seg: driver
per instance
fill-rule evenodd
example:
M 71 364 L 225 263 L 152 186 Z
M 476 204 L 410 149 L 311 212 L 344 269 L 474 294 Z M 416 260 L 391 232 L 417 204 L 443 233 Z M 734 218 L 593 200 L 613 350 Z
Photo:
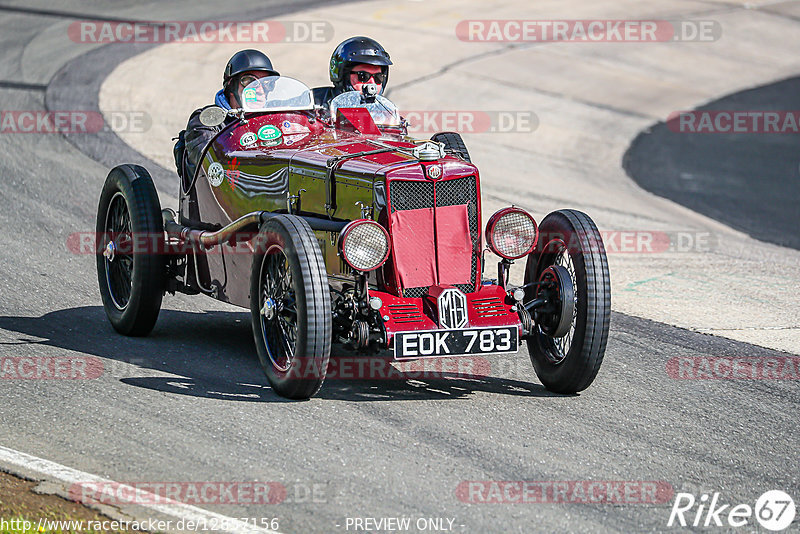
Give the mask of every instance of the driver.
M 278 72 L 274 70 L 270 59 L 263 53 L 257 50 L 247 49 L 238 52 L 231 57 L 225 68 L 223 78 L 223 88 L 217 92 L 213 104 L 227 110 L 242 107 L 242 92 L 245 87 L 257 79 L 269 76 L 279 76 Z M 194 111 L 190 117 L 186 129 L 179 134 L 179 138 L 174 149 L 175 160 L 179 175 L 192 178 L 203 150 L 208 142 L 235 117 L 228 117 L 222 125 L 215 127 L 209 127 L 202 124 L 199 119 L 200 114 L 205 107 Z
M 329 75 L 334 87 L 319 87 L 313 89 L 314 98 L 317 105 L 327 108 L 331 100 L 340 94 L 349 91 L 360 91 L 365 83 L 375 83 L 378 87 L 378 94 L 383 94 L 388 81 L 389 67 L 392 63 L 388 52 L 376 41 L 368 37 L 359 36 L 349 38 L 338 45 L 332 54 L 329 66 Z

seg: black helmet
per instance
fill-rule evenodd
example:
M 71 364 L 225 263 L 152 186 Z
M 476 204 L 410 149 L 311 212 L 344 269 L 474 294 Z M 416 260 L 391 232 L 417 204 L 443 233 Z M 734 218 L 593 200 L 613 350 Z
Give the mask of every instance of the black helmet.
M 223 86 L 227 91 L 228 85 L 233 77 L 247 71 L 263 71 L 269 73 L 269 75 L 278 76 L 278 72 L 274 70 L 270 59 L 263 53 L 257 50 L 250 49 L 240 51 L 233 55 L 225 67 L 223 79 Z
M 329 68 L 330 79 L 336 89 L 336 93 L 352 90 L 349 80 L 350 71 L 353 65 L 361 63 L 380 66 L 386 78 L 381 87 L 381 94 L 388 83 L 388 66 L 393 64 L 387 51 L 376 41 L 368 37 L 358 36 L 347 39 L 339 44 L 334 51 L 331 57 Z

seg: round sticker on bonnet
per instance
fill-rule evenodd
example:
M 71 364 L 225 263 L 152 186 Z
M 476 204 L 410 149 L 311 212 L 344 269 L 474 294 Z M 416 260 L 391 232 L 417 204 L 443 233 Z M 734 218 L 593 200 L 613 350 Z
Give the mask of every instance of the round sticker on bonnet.
M 239 142 L 241 146 L 247 146 L 252 144 L 257 141 L 257 137 L 255 133 L 251 132 L 247 132 L 241 136 Z
M 263 125 L 258 131 L 258 138 L 265 141 L 279 139 L 282 135 L 281 131 L 276 127 L 272 125 Z
M 215 187 L 219 187 L 222 183 L 224 178 L 224 170 L 222 166 L 219 162 L 213 162 L 209 167 L 207 172 L 207 176 L 210 184 Z
M 267 148 L 280 145 L 281 144 L 283 140 L 280 138 L 276 139 L 261 141 L 259 146 Z

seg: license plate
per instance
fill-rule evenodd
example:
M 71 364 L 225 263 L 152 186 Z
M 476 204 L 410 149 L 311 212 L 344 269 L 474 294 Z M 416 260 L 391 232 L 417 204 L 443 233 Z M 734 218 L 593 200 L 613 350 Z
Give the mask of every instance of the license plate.
M 518 327 L 493 327 L 491 328 L 481 328 L 457 330 L 440 330 L 416 332 L 397 332 L 394 337 L 394 359 L 403 359 L 478 354 L 518 352 Z

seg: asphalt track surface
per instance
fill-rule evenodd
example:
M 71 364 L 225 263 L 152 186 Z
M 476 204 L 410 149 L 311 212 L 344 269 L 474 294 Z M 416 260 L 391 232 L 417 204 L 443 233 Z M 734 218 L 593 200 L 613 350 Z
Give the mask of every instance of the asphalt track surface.
M 625 168 L 631 177 L 644 188 L 747 233 L 757 239 L 800 250 L 800 169 L 800 145 L 797 133 L 704 133 L 687 135 L 674 131 L 680 125 L 662 122 L 637 137 L 625 157 Z M 795 110 L 800 108 L 800 79 L 796 77 L 732 94 L 696 109 L 698 113 L 721 111 L 736 112 Z
M 674 380 L 665 371 L 670 358 L 705 356 L 777 357 L 785 354 L 614 313 L 605 361 L 592 388 L 577 396 L 552 395 L 539 385 L 524 349 L 519 355 L 493 358 L 486 377 L 401 380 L 332 380 L 309 402 L 288 402 L 271 392 L 257 362 L 247 314 L 200 297 L 168 297 L 152 337 L 124 339 L 113 332 L 100 305 L 93 257 L 71 254 L 64 244 L 72 231 L 93 230 L 97 198 L 110 163 L 140 158 L 108 134 L 79 142 L 56 135 L 0 135 L 0 238 L 4 244 L 0 272 L 0 356 L 89 356 L 101 359 L 105 372 L 95 380 L 3 380 L 0 384 L 0 444 L 118 481 L 277 481 L 287 486 L 288 500 L 276 505 L 207 505 L 208 509 L 236 517 L 279 517 L 281 532 L 345 532 L 346 517 L 441 517 L 454 519 L 454 532 L 656 532 L 666 530 L 671 500 L 660 504 L 471 504 L 460 501 L 455 491 L 464 480 L 574 481 L 579 480 L 663 481 L 676 491 L 721 492 L 725 503 L 752 503 L 765 489 L 778 489 L 800 496 L 796 380 Z M 86 78 L 81 97 L 91 99 L 97 77 L 78 71 L 89 64 L 101 71 L 121 58 L 97 48 L 90 62 L 69 62 L 87 53 L 86 47 L 48 48 L 48 34 L 65 15 L 0 8 L 0 42 L 4 52 L 0 67 L 0 95 L 5 110 L 66 109 L 44 100 L 62 95 L 52 82 Z M 97 4 L 59 8 L 82 19 L 91 16 L 152 17 L 148 9 L 125 3 L 113 13 Z M 169 187 L 169 171 L 152 169 L 160 186 Z M 249 16 L 267 18 L 274 13 L 267 4 Z

